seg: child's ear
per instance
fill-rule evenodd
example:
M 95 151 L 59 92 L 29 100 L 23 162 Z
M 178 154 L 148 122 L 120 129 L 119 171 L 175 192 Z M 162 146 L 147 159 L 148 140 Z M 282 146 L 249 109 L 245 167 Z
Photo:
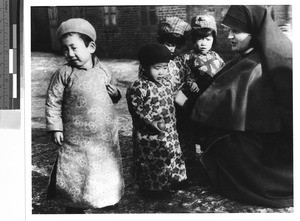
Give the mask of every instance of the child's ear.
M 96 43 L 93 41 L 91 41 L 88 46 L 88 48 L 91 54 L 95 52 L 96 50 Z

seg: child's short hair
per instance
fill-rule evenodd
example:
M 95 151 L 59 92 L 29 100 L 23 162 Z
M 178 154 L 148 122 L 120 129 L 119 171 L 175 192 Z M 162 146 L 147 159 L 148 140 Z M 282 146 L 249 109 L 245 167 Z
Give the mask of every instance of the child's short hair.
M 174 33 L 159 33 L 157 39 L 158 43 L 162 44 L 169 43 L 176 45 L 177 48 L 180 48 L 185 44 L 186 40 L 185 36 Z
M 216 31 L 210 28 L 203 28 L 199 29 L 192 29 L 191 36 L 193 44 L 194 43 L 196 43 L 196 41 L 202 39 L 206 37 L 211 36 L 213 37 L 213 45 L 211 46 L 215 46 L 217 40 L 216 37 Z

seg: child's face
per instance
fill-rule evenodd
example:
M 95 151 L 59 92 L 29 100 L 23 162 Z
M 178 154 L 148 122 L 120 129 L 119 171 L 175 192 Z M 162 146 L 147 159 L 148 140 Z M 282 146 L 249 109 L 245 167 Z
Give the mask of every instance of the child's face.
M 207 52 L 211 50 L 213 43 L 213 36 L 207 36 L 207 37 L 199 39 L 195 42 L 194 47 L 196 51 L 201 53 L 202 54 L 207 54 Z
M 95 44 L 94 42 L 90 42 L 88 46 L 86 48 L 84 41 L 77 34 L 73 34 L 69 36 L 68 36 L 62 40 L 61 45 L 64 55 L 69 63 L 69 64 L 78 68 L 83 68 L 88 69 L 92 67 L 93 65 L 92 59 L 92 55 L 95 51 Z
M 164 63 L 166 62 L 162 63 L 157 63 L 153 65 L 150 66 L 148 70 L 149 77 L 154 81 L 158 83 L 160 83 L 163 78 L 166 78 L 167 75 L 169 70 L 168 67 L 168 63 Z
M 169 49 L 171 53 L 175 53 L 174 52 L 176 48 L 176 45 L 174 43 L 166 42 L 162 45 L 164 45 Z

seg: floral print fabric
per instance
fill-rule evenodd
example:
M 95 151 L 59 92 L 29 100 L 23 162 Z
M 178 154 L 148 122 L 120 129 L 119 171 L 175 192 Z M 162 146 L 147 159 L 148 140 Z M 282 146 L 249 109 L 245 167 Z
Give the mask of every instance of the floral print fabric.
M 189 80 L 189 84 L 190 86 L 192 82 L 196 82 L 201 92 L 205 88 L 211 79 L 225 64 L 223 60 L 216 52 L 212 51 L 210 51 L 206 54 L 199 54 L 193 50 L 188 53 L 184 55 L 184 60 L 191 70 L 190 75 L 188 78 Z
M 176 112 L 176 117 L 177 131 L 179 136 L 179 140 L 184 159 L 186 163 L 191 160 L 194 160 L 196 156 L 195 148 L 195 144 L 192 140 L 192 130 L 189 116 L 187 112 L 182 109 L 182 108 L 175 104 Z M 191 70 L 186 61 L 184 55 L 179 54 L 169 62 L 169 66 L 170 74 L 169 78 L 174 86 L 174 91 L 175 95 L 181 89 L 186 95 L 190 93 L 190 85 L 193 80 L 191 77 Z
M 168 190 L 172 183 L 181 181 L 186 179 L 186 173 L 185 164 L 183 160 L 177 133 L 176 129 L 176 125 L 173 87 L 170 81 L 166 80 L 159 84 L 152 81 L 142 76 L 133 83 L 130 88 L 128 88 L 126 97 L 127 99 L 129 111 L 132 117 L 133 123 L 133 139 L 134 149 L 135 171 L 135 177 L 140 188 L 151 190 Z M 158 134 L 152 134 L 148 129 L 147 125 L 153 121 L 160 121 L 161 120 L 166 124 L 166 130 Z
M 77 207 L 90 208 L 99 208 L 117 203 L 120 199 L 123 193 L 123 182 L 122 167 L 118 136 L 117 119 L 115 110 L 111 99 L 107 92 L 105 85 L 113 80 L 111 75 L 96 59 L 94 67 L 88 70 L 83 69 L 79 69 L 65 65 L 56 72 L 53 76 L 50 83 L 46 103 L 46 111 L 47 131 L 63 131 L 64 137 L 63 145 L 59 147 L 58 154 L 56 179 L 57 197 L 61 199 L 65 204 Z
M 168 78 L 172 83 L 174 87 L 174 93 L 176 94 L 179 90 L 183 90 L 184 91 L 188 90 L 187 82 L 191 81 L 190 79 L 189 81 L 190 73 L 190 69 L 185 62 L 183 57 L 181 55 L 177 55 L 173 60 L 170 60 L 169 65 L 169 74 Z

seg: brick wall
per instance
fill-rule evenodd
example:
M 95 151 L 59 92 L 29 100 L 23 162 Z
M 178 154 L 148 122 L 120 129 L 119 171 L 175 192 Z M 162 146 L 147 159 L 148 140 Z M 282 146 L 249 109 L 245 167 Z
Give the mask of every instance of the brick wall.
M 106 27 L 102 23 L 97 31 L 99 38 L 97 42 L 98 48 L 99 50 L 97 52 L 98 56 L 108 58 L 136 58 L 137 50 L 143 45 L 150 42 L 156 42 L 157 25 L 152 25 L 142 26 L 140 20 L 141 22 L 141 14 L 140 6 L 118 6 L 117 9 L 117 27 Z M 156 11 L 158 19 L 168 16 L 177 16 L 184 19 L 186 18 L 186 6 L 157 6 Z M 98 21 L 100 24 L 103 17 L 103 8 L 99 6 L 99 10 L 101 15 Z M 86 9 L 86 19 L 88 14 L 90 14 L 89 9 Z
M 48 15 L 47 12 L 48 12 L 46 7 L 32 7 L 31 10 L 31 14 L 35 16 L 31 16 L 31 24 L 32 22 L 31 29 L 31 50 L 36 51 L 47 51 L 51 50 L 51 43 L 49 25 Z
M 151 41 L 151 34 L 146 31 L 142 32 L 139 27 L 140 23 L 140 18 L 139 11 L 137 7 L 125 6 L 121 6 L 117 8 L 117 26 L 115 27 L 111 26 L 111 27 L 104 26 L 104 24 L 100 27 L 98 31 L 99 41 L 97 42 L 98 48 L 98 54 L 102 57 L 109 57 L 122 58 L 131 57 L 136 54 L 136 50 L 137 45 L 143 44 L 146 42 Z M 101 18 L 103 18 L 103 8 L 100 8 L 101 14 Z
M 186 10 L 187 6 L 183 5 L 175 6 L 177 5 L 172 5 L 168 6 L 158 6 L 157 9 L 157 14 L 159 18 L 160 19 L 166 17 L 176 16 L 186 21 L 187 21 L 187 15 Z
M 100 6 L 74 7 L 57 7 L 58 13 L 58 26 L 63 21 L 73 17 L 83 17 L 92 23 L 96 30 L 97 34 L 97 55 L 102 58 L 136 58 L 136 53 L 141 46 L 147 43 L 156 42 L 157 32 L 157 25 L 141 25 L 141 6 L 135 5 L 130 6 L 117 6 L 117 26 L 104 26 L 104 7 Z M 220 25 L 229 7 L 228 5 L 166 5 L 164 6 L 156 6 L 156 13 L 158 20 L 164 17 L 171 16 L 176 16 L 190 23 L 191 19 L 198 14 L 210 14 L 214 16 L 216 20 L 218 29 L 217 40 L 217 44 L 214 50 L 220 54 L 225 60 L 229 60 L 232 56 L 227 38 L 227 34 L 221 25 Z M 292 18 L 292 10 L 291 6 L 285 5 L 274 5 L 275 19 L 278 25 L 287 28 L 291 28 L 291 25 L 287 27 L 284 25 L 291 24 Z M 42 27 L 46 25 L 45 19 L 47 18 L 47 7 L 40 7 L 32 12 L 32 20 L 35 27 Z M 36 42 L 45 42 L 45 40 L 39 38 L 41 30 L 35 29 L 32 35 Z M 186 47 L 183 49 L 187 50 L 192 48 L 192 44 L 190 39 L 188 39 Z M 56 52 L 60 48 L 51 48 Z M 38 46 L 34 49 L 38 50 Z

